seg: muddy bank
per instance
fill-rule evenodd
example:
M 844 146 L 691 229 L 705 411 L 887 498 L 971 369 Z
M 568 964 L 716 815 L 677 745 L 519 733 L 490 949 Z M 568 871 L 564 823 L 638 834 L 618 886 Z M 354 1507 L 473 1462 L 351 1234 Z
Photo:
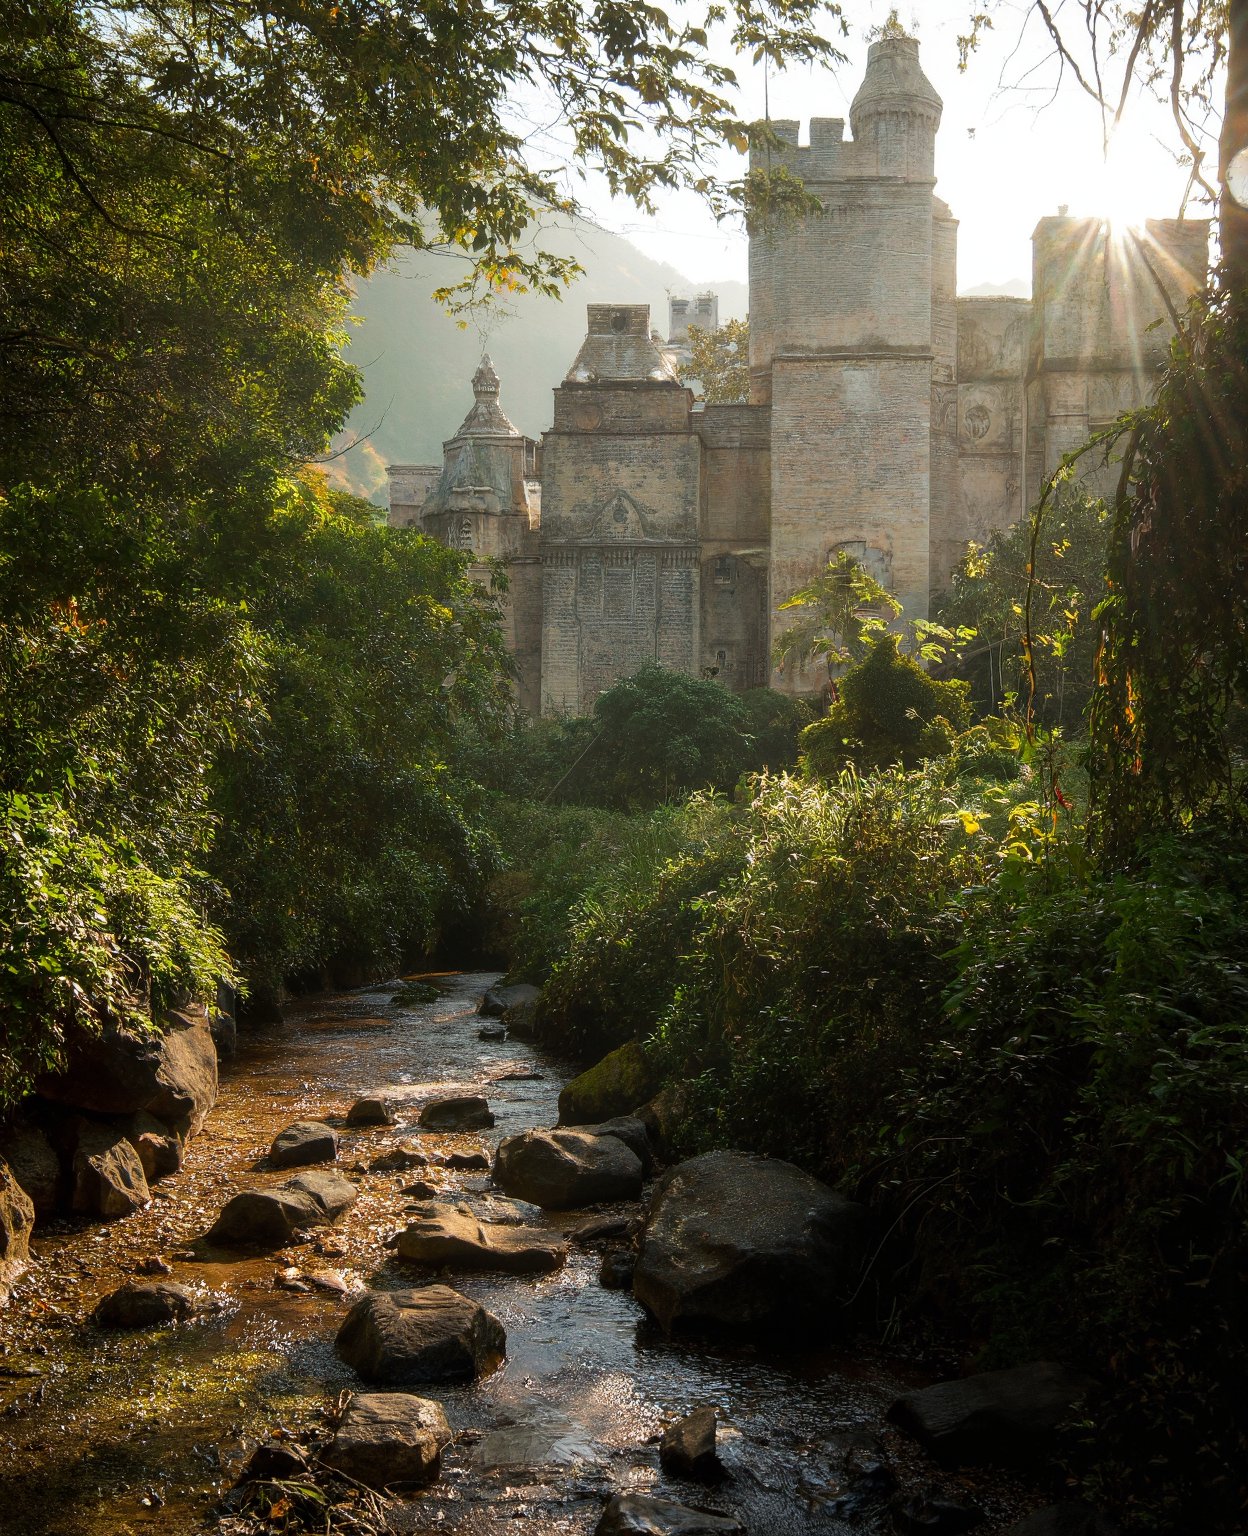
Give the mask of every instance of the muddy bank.
M 325 1407 L 361 1382 L 333 1353 L 334 1333 L 363 1288 L 402 1289 L 428 1276 L 396 1261 L 385 1245 L 414 1201 L 402 1191 L 419 1177 L 488 1218 L 515 1219 L 516 1209 L 481 1173 L 429 1168 L 369 1172 L 369 1162 L 406 1140 L 435 1155 L 489 1147 L 515 1131 L 555 1123 L 559 1090 L 571 1072 L 529 1044 L 480 1040 L 477 1004 L 492 975 L 457 975 L 434 1002 L 400 1006 L 390 986 L 302 1004 L 285 1023 L 245 1040 L 182 1172 L 160 1185 L 148 1209 L 104 1227 L 60 1222 L 36 1236 L 34 1265 L 0 1318 L 4 1357 L 0 1382 L 0 1460 L 5 1470 L 5 1529 L 17 1536 L 191 1532 L 214 1529 L 212 1511 L 254 1445 L 280 1431 L 296 1438 L 320 1424 Z M 758 1536 L 882 1529 L 883 1508 L 842 1519 L 832 1505 L 864 1463 L 883 1457 L 915 1491 L 934 1485 L 983 1509 L 986 1533 L 1002 1530 L 1036 1499 L 1022 1483 L 941 1473 L 883 1418 L 890 1400 L 926 1377 L 904 1361 L 859 1348 L 796 1354 L 663 1338 L 629 1294 L 599 1285 L 601 1252 L 573 1245 L 565 1268 L 540 1278 L 456 1274 L 452 1283 L 495 1313 L 508 1332 L 506 1363 L 474 1385 L 434 1389 L 456 1434 L 437 1485 L 392 1510 L 393 1530 L 485 1533 L 514 1518 L 536 1533 L 591 1532 L 610 1492 L 653 1489 L 735 1511 Z M 287 1172 L 256 1170 L 277 1131 L 297 1120 L 331 1120 L 340 1136 L 338 1167 L 361 1191 L 341 1224 L 272 1254 L 243 1256 L 203 1241 L 223 1204 L 238 1187 L 282 1182 Z M 206 1320 L 134 1334 L 105 1334 L 88 1321 L 98 1300 L 157 1257 L 198 1294 L 221 1304 Z M 707 1494 L 659 1472 L 658 1440 L 666 1423 L 704 1402 L 721 1412 L 720 1452 L 731 1478 Z M 497 1118 L 493 1130 L 460 1134 L 416 1134 L 420 1105 L 455 1088 L 481 1088 Z M 342 1123 L 348 1105 L 370 1089 L 385 1089 L 406 1125 L 353 1130 Z M 584 1212 L 542 1215 L 528 1208 L 533 1221 L 565 1236 L 584 1220 Z

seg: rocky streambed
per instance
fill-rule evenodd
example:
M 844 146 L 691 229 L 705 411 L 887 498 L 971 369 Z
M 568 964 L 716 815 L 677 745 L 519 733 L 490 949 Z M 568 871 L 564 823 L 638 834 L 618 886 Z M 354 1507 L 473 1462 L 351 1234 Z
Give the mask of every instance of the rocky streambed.
M 859 1343 L 818 1343 L 818 1289 L 776 1297 L 803 1327 L 785 1348 L 759 1341 L 731 1312 L 744 1304 L 730 1283 L 705 1286 L 723 1313 L 716 1336 L 683 1330 L 691 1288 L 653 1246 L 633 1296 L 636 1232 L 652 1192 L 650 1156 L 631 1125 L 571 1133 L 571 1148 L 599 1181 L 571 1185 L 573 1209 L 549 1193 L 559 1138 L 511 1139 L 555 1123 L 567 1068 L 477 1016 L 490 975 L 449 975 L 427 1002 L 389 986 L 310 1002 L 243 1044 L 180 1171 L 152 1187 L 150 1203 L 118 1220 L 55 1219 L 35 1232 L 32 1263 L 0 1315 L 0 1527 L 16 1536 L 281 1531 L 327 1496 L 332 1530 L 427 1532 L 748 1531 L 760 1536 L 876 1531 L 1013 1531 L 1093 1530 L 1077 1513 L 1027 1515 L 1045 1500 L 1029 1475 L 963 1469 L 1017 1418 L 1026 1437 L 1038 1403 L 1067 1389 L 1046 1377 L 977 1382 L 959 1401 L 924 1394 L 932 1372 Z M 380 1367 L 368 1327 L 394 1343 L 393 1317 L 439 1301 L 431 1286 L 447 1288 L 478 1321 L 461 1365 L 411 1380 Z M 737 1172 L 708 1193 L 689 1171 L 668 1181 L 667 1227 L 711 1240 Z M 150 1285 L 166 1286 L 170 1321 L 110 1316 L 109 1307 L 157 1308 Z M 757 1218 L 764 1228 L 807 1191 L 786 1185 Z M 405 1417 L 400 1394 L 418 1394 L 428 1406 L 406 1410 L 406 1432 L 385 1441 L 385 1421 Z M 245 1220 L 261 1221 L 263 1247 L 241 1245 Z

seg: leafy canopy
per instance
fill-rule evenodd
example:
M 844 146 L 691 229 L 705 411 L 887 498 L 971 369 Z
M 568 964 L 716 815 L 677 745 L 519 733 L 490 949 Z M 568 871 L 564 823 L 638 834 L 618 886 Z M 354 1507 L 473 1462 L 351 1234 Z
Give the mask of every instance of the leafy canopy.
M 708 403 L 744 403 L 749 398 L 749 320 L 730 320 L 713 332 L 690 325 L 688 335 L 691 358 L 679 370 L 682 381 L 701 384 L 701 397 Z

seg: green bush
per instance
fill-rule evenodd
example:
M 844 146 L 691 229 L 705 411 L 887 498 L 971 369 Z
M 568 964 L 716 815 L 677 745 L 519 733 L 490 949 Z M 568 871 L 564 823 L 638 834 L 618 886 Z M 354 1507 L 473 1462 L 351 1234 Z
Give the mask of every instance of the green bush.
M 850 762 L 863 771 L 900 764 L 912 768 L 924 757 L 937 758 L 949 752 L 955 736 L 970 724 L 969 685 L 961 680 L 941 681 L 929 675 L 914 659 L 899 652 L 897 635 L 889 633 L 872 640 L 864 658 L 850 667 L 838 682 L 838 694 L 826 717 L 807 727 L 801 734 L 802 757 L 810 773 L 830 779 Z

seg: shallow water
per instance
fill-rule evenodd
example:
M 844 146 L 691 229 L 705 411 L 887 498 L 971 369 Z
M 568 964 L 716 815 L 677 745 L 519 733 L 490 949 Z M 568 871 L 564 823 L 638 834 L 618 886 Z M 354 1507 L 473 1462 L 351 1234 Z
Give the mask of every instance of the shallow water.
M 446 995 L 429 1005 L 395 1007 L 392 985 L 303 1003 L 279 1026 L 248 1038 L 223 1074 L 221 1094 L 181 1173 L 159 1185 L 149 1209 L 107 1226 L 61 1223 L 38 1235 L 36 1262 L 0 1319 L 0 1530 L 15 1536 L 166 1536 L 212 1529 L 211 1511 L 256 1442 L 277 1433 L 307 1434 L 341 1392 L 361 1385 L 333 1354 L 332 1340 L 352 1301 L 365 1285 L 391 1290 L 419 1283 L 429 1274 L 393 1262 L 383 1243 L 404 1224 L 403 1184 L 426 1177 L 486 1215 L 574 1228 L 585 1214 L 545 1216 L 495 1193 L 486 1175 L 419 1169 L 400 1174 L 368 1174 L 365 1162 L 387 1147 L 417 1137 L 434 1152 L 474 1148 L 530 1126 L 553 1124 L 566 1067 L 526 1043 L 479 1041 L 476 1005 L 493 975 L 459 974 L 442 977 Z M 942 1475 L 884 1422 L 888 1401 L 918 1373 L 873 1349 L 790 1353 L 662 1337 L 630 1296 L 598 1285 L 599 1252 L 573 1248 L 566 1268 L 548 1277 L 453 1276 L 455 1287 L 487 1304 L 507 1328 L 508 1357 L 499 1370 L 471 1386 L 433 1389 L 458 1436 L 435 1488 L 393 1508 L 398 1531 L 588 1533 L 612 1490 L 648 1489 L 741 1514 L 754 1536 L 794 1536 L 885 1529 L 884 1508 L 849 1523 L 828 1509 L 861 1460 L 883 1454 L 908 1487 L 973 1497 L 988 1516 L 983 1532 L 1002 1530 L 1034 1499 L 1017 1483 Z M 293 1120 L 339 1121 L 340 1169 L 360 1187 L 360 1200 L 339 1225 L 276 1254 L 246 1257 L 206 1246 L 201 1237 L 234 1189 L 289 1177 L 254 1169 L 275 1134 Z M 222 1310 L 209 1320 L 132 1334 L 103 1333 L 87 1321 L 93 1306 L 153 1254 L 172 1262 L 175 1279 L 215 1295 Z M 664 1424 L 701 1402 L 721 1410 L 720 1449 L 730 1477 L 709 1493 L 659 1473 L 657 1442 Z M 433 1135 L 413 1129 L 422 1102 L 459 1086 L 486 1092 L 498 1123 L 488 1134 Z M 400 1127 L 348 1131 L 340 1122 L 352 1099 L 375 1088 L 403 1102 Z M 292 1267 L 346 1291 L 282 1289 L 281 1271 Z

